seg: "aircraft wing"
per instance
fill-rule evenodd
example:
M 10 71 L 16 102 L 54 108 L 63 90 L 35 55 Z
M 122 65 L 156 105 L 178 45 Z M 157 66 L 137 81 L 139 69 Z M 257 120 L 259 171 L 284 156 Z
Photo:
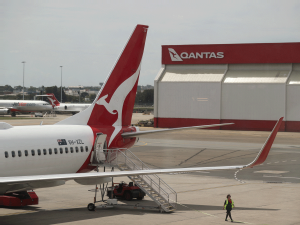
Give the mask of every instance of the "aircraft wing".
M 266 159 L 268 155 L 277 133 L 281 124 L 283 117 L 278 120 L 270 135 L 256 157 L 252 162 L 246 165 L 223 166 L 209 167 L 200 167 L 184 168 L 162 169 L 141 170 L 127 171 L 106 172 L 88 173 L 78 173 L 62 174 L 42 175 L 26 176 L 4 177 L 0 177 L 0 185 L 22 185 L 29 184 L 32 182 L 39 182 L 64 181 L 76 179 L 83 179 L 87 180 L 111 177 L 130 176 L 135 175 L 161 174 L 170 173 L 183 173 L 201 171 L 224 170 L 236 169 L 251 168 L 255 166 L 263 163 Z
M 130 132 L 126 132 L 121 134 L 123 138 L 127 138 L 138 137 L 142 135 L 151 134 L 159 132 L 161 133 L 175 131 L 187 129 L 201 129 L 205 128 L 218 127 L 220 126 L 231 125 L 235 123 L 222 123 L 224 124 L 220 124 L 204 125 L 198 126 L 184 127 L 176 128 L 164 129 L 156 130 L 144 131 Z

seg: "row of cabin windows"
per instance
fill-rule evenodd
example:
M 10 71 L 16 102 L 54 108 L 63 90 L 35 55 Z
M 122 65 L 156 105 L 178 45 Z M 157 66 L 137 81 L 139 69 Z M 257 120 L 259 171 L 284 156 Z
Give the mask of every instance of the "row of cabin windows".
M 29 150 L 24 150 L 24 154 L 26 157 L 31 153 L 32 156 L 39 155 L 45 155 L 50 154 L 48 155 L 57 154 L 59 153 L 62 154 L 65 152 L 66 154 L 69 153 L 69 148 L 67 147 L 63 148 L 65 149 L 61 148 L 54 148 L 52 152 L 52 148 L 46 149 L 40 150 L 42 149 L 27 151 Z M 80 148 L 76 146 L 75 149 L 72 147 L 70 147 L 70 153 L 74 153 L 74 152 L 78 153 L 80 150 L 80 152 L 84 152 L 84 147 L 82 146 L 80 146 Z M 11 151 L 11 155 L 12 157 L 16 157 L 17 154 L 19 158 L 20 157 L 22 156 L 22 151 L 20 150 L 16 151 Z M 6 150 L 5 152 L 5 157 L 8 158 L 9 156 L 9 154 Z M 88 146 L 85 146 L 85 151 L 88 152 Z

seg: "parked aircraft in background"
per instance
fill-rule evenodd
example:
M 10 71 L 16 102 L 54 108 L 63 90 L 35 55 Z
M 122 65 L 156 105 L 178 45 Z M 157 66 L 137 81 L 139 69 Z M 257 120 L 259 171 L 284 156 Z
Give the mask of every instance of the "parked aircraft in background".
M 11 114 L 11 116 L 16 116 L 16 112 L 37 112 L 50 111 L 52 110 L 52 106 L 47 102 L 46 101 L 32 100 L 0 100 L 0 108 L 1 106 L 0 113 L 1 115 L 6 114 Z
M 50 101 L 54 111 L 59 112 L 71 112 L 73 115 L 81 111 L 82 111 L 90 106 L 92 104 L 83 104 L 77 103 L 79 104 L 65 103 L 60 103 L 56 98 L 54 94 L 50 93 L 48 94 L 47 95 L 49 101 Z
M 98 155 L 105 158 L 104 149 L 121 149 L 133 147 L 137 137 L 158 132 L 167 132 L 176 130 L 215 127 L 229 124 L 218 124 L 160 130 L 140 131 L 138 127 L 131 126 L 131 120 L 135 99 L 138 81 L 148 26 L 142 25 L 137 25 L 113 69 L 92 104 L 85 110 L 53 125 L 37 126 L 20 126 L 14 127 L 6 123 L 0 123 L 0 195 L 6 195 L 39 188 L 56 186 L 64 184 L 68 180 L 74 180 L 81 184 L 99 184 L 111 181 L 111 177 L 144 175 L 149 174 L 172 173 L 187 172 L 207 170 L 222 170 L 248 168 L 261 164 L 266 159 L 282 120 L 280 119 L 258 155 L 253 162 L 246 165 L 205 167 L 143 170 L 90 173 L 86 173 L 96 168 L 90 163 L 93 156 Z

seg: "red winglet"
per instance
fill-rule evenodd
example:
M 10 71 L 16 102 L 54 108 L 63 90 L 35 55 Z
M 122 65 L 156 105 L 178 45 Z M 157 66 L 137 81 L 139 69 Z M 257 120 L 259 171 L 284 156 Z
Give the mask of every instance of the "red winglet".
M 276 124 L 268 138 L 257 156 L 254 161 L 247 165 L 246 167 L 251 167 L 251 168 L 257 165 L 259 165 L 263 163 L 266 159 L 268 155 L 274 141 L 281 124 L 283 117 L 281 117 Z

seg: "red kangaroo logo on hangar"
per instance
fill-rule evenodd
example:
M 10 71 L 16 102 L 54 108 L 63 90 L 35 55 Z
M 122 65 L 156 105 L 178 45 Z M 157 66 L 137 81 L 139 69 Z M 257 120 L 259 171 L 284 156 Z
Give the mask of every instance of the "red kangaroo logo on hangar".
M 208 58 L 206 59 L 215 58 L 224 58 L 224 52 L 199 52 L 193 52 L 189 53 L 185 52 L 180 53 L 180 55 L 172 48 L 168 48 L 170 56 L 172 61 L 183 61 L 183 59 L 189 59 Z

